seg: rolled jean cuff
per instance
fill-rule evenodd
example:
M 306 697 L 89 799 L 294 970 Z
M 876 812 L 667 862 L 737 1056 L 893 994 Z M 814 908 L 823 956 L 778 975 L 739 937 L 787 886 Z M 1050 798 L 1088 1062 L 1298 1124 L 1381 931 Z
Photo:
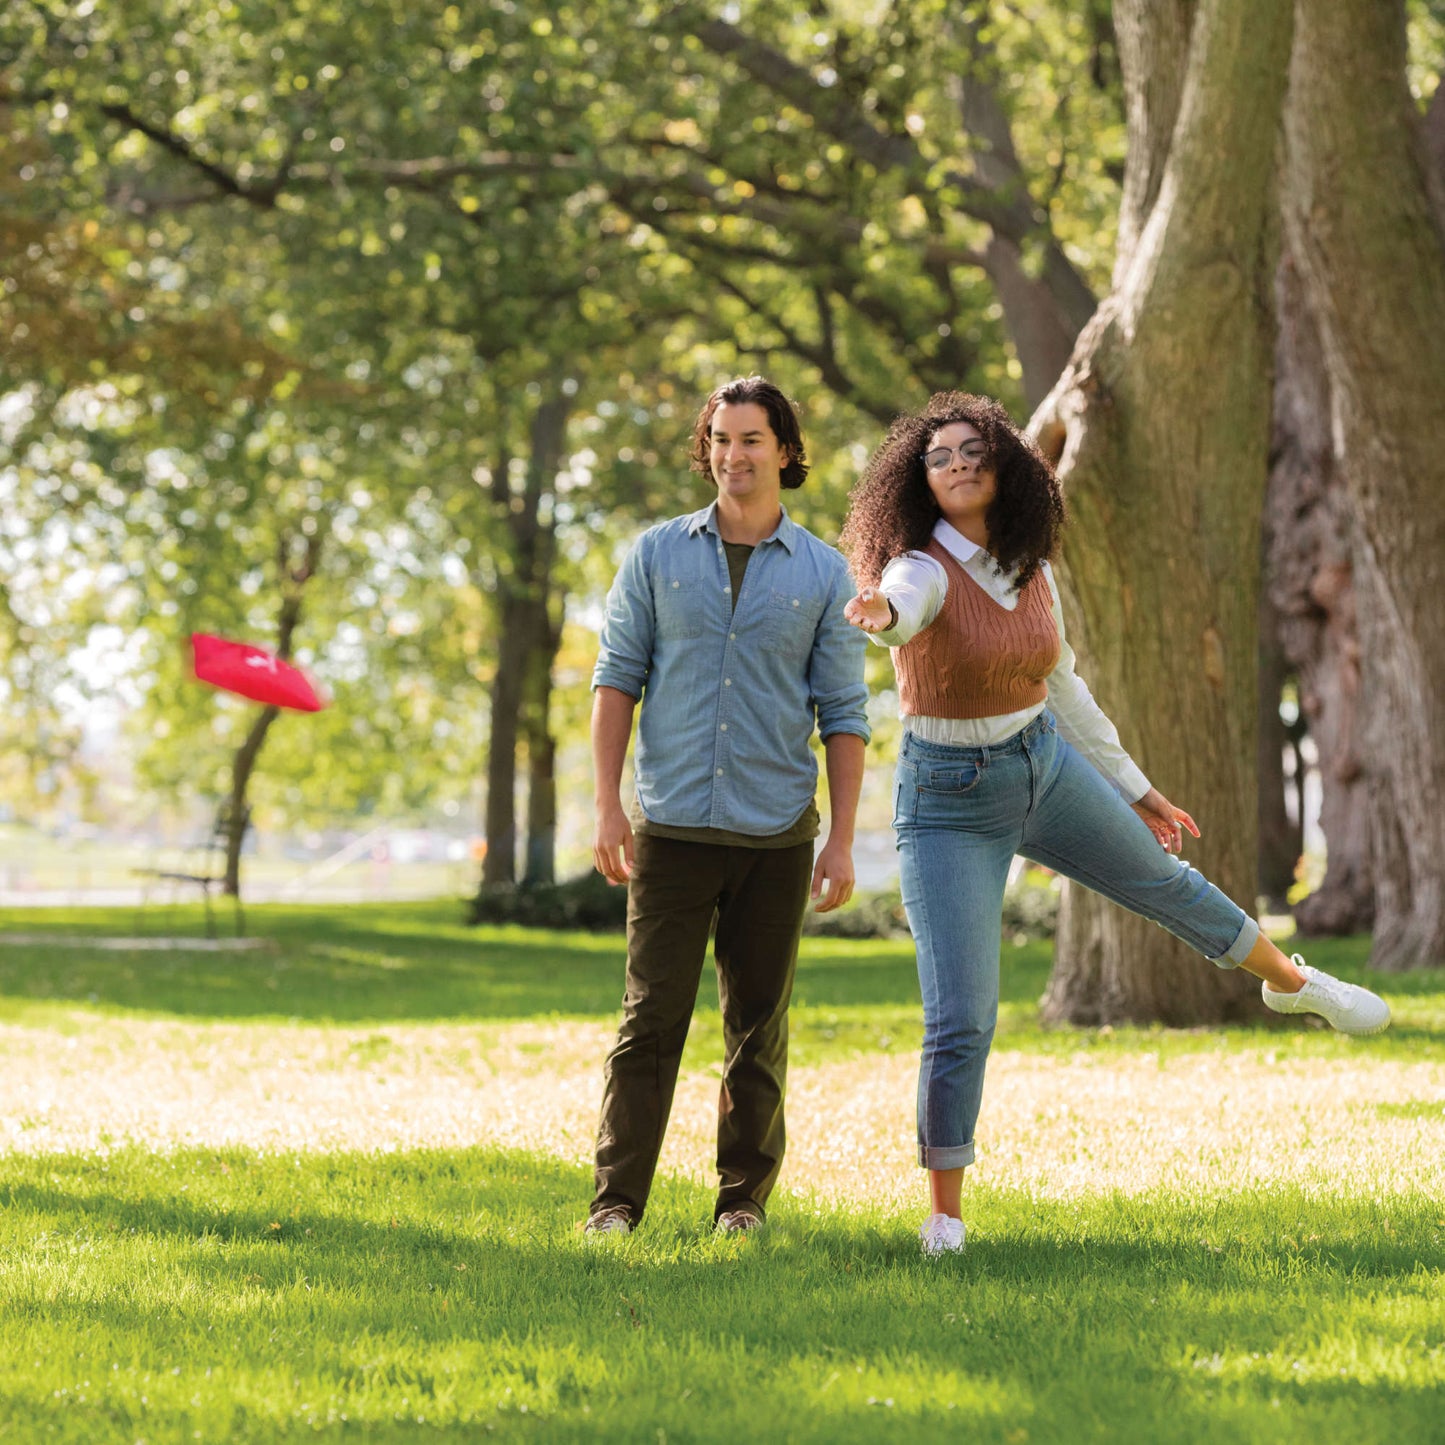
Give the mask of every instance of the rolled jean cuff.
M 1225 954 L 1211 960 L 1218 968 L 1231 969 L 1238 967 L 1251 952 L 1261 933 L 1260 926 L 1254 918 L 1245 915 L 1239 933 Z
M 963 1168 L 975 1161 L 975 1147 L 973 1141 L 959 1146 L 932 1147 L 920 1144 L 918 1151 L 919 1166 L 932 1171 L 938 1171 Z

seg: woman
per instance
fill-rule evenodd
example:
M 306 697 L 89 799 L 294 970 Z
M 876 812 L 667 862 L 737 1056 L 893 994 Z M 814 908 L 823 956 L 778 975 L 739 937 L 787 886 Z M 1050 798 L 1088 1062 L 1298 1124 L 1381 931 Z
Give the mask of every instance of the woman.
M 1052 469 L 991 399 L 941 392 L 919 414 L 898 419 L 864 471 L 840 540 L 862 589 L 846 606 L 847 620 L 893 650 L 904 728 L 894 796 L 904 904 L 916 944 L 926 1023 L 918 1092 L 919 1162 L 929 1173 L 932 1212 L 920 1230 L 927 1254 L 962 1249 L 962 1171 L 974 1158 L 974 1130 L 997 1012 L 1002 899 L 1011 858 L 1020 853 L 1161 924 L 1221 967 L 1241 966 L 1261 978 L 1265 1004 L 1280 1013 L 1315 1012 L 1347 1034 L 1373 1034 L 1388 1026 L 1390 1010 L 1379 997 L 1284 956 L 1245 913 L 1175 854 L 1195 821 L 1152 786 L 1120 745 L 1117 733 L 1076 674 L 1049 561 L 1064 521 L 1063 497 Z

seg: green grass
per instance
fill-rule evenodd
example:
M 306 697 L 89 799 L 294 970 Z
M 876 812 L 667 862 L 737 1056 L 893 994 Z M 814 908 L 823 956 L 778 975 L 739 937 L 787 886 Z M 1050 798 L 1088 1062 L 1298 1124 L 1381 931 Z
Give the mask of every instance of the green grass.
M 541 1017 L 604 1018 L 616 1016 L 622 992 L 624 946 L 620 935 L 465 927 L 456 902 L 256 907 L 248 911 L 250 934 L 270 940 L 268 949 L 235 954 L 175 951 L 112 954 L 69 941 L 85 936 L 128 936 L 137 932 L 135 909 L 5 909 L 0 931 L 52 933 L 56 944 L 0 945 L 0 1022 L 57 1023 L 80 1007 L 96 1013 L 266 1023 L 507 1022 Z M 802 1064 L 864 1052 L 913 1052 L 921 1038 L 920 1003 L 911 943 L 805 938 L 793 997 L 793 1057 Z M 1177 1031 L 1159 1029 L 1051 1030 L 1040 1027 L 1036 1011 L 1053 959 L 1049 942 L 1004 945 L 998 1044 L 1041 1051 L 1162 1049 L 1166 1052 L 1235 1047 L 1242 1036 L 1314 1055 L 1348 1051 L 1356 1045 L 1329 1032 L 1262 1021 L 1256 1028 Z M 1398 976 L 1367 972 L 1368 938 L 1312 943 L 1308 956 L 1322 968 L 1389 993 L 1396 1017 L 1391 1030 L 1369 1046 L 1379 1057 L 1445 1058 L 1445 969 Z M 689 1049 L 715 1050 L 717 993 L 710 966 L 698 994 L 702 1020 Z M 171 921 L 172 933 L 202 938 L 202 914 L 198 905 Z
M 661 1177 L 642 1231 L 627 1240 L 585 1241 L 573 1229 L 590 1189 L 589 1170 L 539 1154 L 476 1150 L 350 1154 L 181 1149 L 155 1154 L 131 1146 L 94 1155 L 5 1155 L 0 1170 L 0 1441 L 285 1441 L 305 1439 L 786 1440 L 1171 1441 L 1445 1441 L 1445 1202 L 1419 1192 L 1331 1193 L 1233 1177 L 1202 1193 L 1107 1195 L 1064 1201 L 971 1185 L 967 1253 L 931 1263 L 917 1254 L 916 1219 L 858 1197 L 843 1208 L 816 1204 L 786 1171 L 764 1235 L 744 1242 L 710 1235 L 712 1195 L 699 1181 Z M 81 1026 L 113 1029 L 122 1086 L 125 1029 L 152 1019 L 241 1026 L 284 1044 L 294 1024 L 375 1027 L 353 1047 L 358 1062 L 388 1048 L 386 1025 L 614 1018 L 622 984 L 621 939 L 460 927 L 455 904 L 251 910 L 252 929 L 273 944 L 261 953 L 103 952 L 69 940 L 132 932 L 132 910 L 5 912 L 0 929 L 52 933 L 55 943 L 0 946 L 0 1023 L 56 1038 Z M 917 987 L 908 945 L 808 939 L 799 968 L 793 1058 L 801 1065 L 913 1051 L 919 1038 Z M 1042 1030 L 1035 1011 L 1050 963 L 1046 945 L 1007 950 L 1000 1046 L 1043 1054 L 1217 1054 L 1224 1069 L 1239 1051 L 1315 1061 L 1324 1080 L 1334 1058 L 1360 1059 L 1361 1044 L 1313 1029 Z M 1312 960 L 1388 992 L 1398 1024 L 1367 1046 L 1371 1060 L 1445 1062 L 1445 971 L 1385 979 L 1364 975 L 1365 939 L 1314 946 Z M 1372 1116 L 1420 1128 L 1420 1147 L 1438 1149 L 1445 1101 L 1375 1103 Z M 705 981 L 688 1067 L 717 1063 L 715 989 Z
M 1445 1355 L 1441 1203 L 1420 1197 L 1339 1204 L 1285 1190 L 1051 1204 L 982 1190 L 970 1196 L 971 1247 L 959 1260 L 921 1259 L 907 1221 L 782 1201 L 766 1234 L 751 1241 L 719 1240 L 706 1233 L 710 1196 L 664 1180 L 644 1230 L 626 1241 L 584 1241 L 572 1227 L 589 1184 L 584 1171 L 522 1155 L 455 1152 L 363 1158 L 196 1153 L 10 1160 L 0 1198 L 0 1252 L 5 1311 L 0 1369 L 0 1439 L 278 1441 L 325 1435 L 383 1440 L 445 1436 L 564 1440 L 844 1440 L 969 1438 L 984 1441 L 1439 1440 Z

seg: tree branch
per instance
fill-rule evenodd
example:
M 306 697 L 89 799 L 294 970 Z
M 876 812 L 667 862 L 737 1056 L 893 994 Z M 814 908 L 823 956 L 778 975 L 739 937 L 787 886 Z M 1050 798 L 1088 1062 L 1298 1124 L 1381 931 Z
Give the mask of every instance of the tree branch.
M 201 157 L 189 143 L 165 126 L 147 121 L 125 103 L 104 103 L 98 108 L 106 117 L 142 134 L 168 152 L 208 177 L 222 192 L 267 209 L 274 207 L 284 172 L 273 186 L 249 187 L 218 165 Z

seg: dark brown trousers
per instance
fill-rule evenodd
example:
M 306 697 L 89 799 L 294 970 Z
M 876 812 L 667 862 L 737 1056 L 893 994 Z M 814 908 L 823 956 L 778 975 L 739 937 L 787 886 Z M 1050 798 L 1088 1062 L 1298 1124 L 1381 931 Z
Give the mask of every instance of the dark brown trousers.
M 672 1103 L 680 1061 L 696 1001 L 711 923 L 718 917 L 714 945 L 724 1032 L 725 1056 L 719 1103 L 717 1164 L 721 1181 L 714 1216 L 747 1203 L 761 1215 L 780 1169 L 785 1147 L 784 1107 L 788 1038 L 787 1015 L 813 862 L 812 842 L 779 849 L 717 845 L 638 835 L 629 889 L 626 991 L 617 1042 L 608 1055 L 596 1157 L 596 1191 L 591 1210 L 624 1205 L 635 1225 L 644 1213 Z

